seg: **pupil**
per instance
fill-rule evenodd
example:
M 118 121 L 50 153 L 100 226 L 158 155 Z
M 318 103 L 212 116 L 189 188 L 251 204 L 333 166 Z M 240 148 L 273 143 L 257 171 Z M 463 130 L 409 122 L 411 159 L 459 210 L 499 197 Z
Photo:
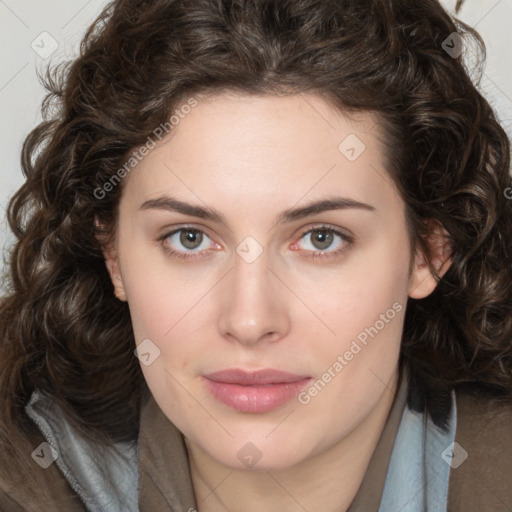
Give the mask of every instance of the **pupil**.
M 202 240 L 202 234 L 194 230 L 187 230 L 181 232 L 180 238 L 180 242 L 182 243 L 184 247 L 191 249 L 197 248 L 201 244 Z
M 329 231 L 325 229 L 315 230 L 316 235 L 313 239 L 313 243 L 317 248 L 322 250 L 328 248 L 332 244 L 333 238 L 333 234 Z

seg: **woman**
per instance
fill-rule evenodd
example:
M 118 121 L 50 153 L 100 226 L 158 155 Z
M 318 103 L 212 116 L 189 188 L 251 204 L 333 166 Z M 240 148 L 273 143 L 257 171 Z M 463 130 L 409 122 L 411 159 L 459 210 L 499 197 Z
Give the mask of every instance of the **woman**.
M 0 482 L 2 510 L 283 511 L 505 511 L 511 508 L 512 330 L 511 203 L 505 191 L 509 188 L 509 141 L 490 108 L 470 80 L 461 61 L 462 36 L 482 42 L 474 30 L 451 18 L 436 1 L 220 1 L 119 0 L 109 5 L 84 37 L 80 57 L 55 79 L 48 78 L 47 120 L 29 135 L 23 149 L 24 184 L 9 204 L 9 222 L 17 238 L 10 260 L 10 291 L 1 304 L 2 477 Z

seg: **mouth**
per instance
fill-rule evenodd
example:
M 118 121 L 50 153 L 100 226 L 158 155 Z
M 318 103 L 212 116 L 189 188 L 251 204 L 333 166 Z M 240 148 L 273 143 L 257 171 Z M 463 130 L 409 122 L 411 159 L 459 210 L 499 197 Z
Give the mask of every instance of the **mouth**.
M 203 376 L 206 387 L 215 399 L 234 409 L 243 412 L 260 413 L 270 411 L 282 406 L 293 398 L 312 381 L 312 377 L 293 374 L 272 369 L 266 369 L 252 372 L 239 369 L 228 369 L 208 374 Z

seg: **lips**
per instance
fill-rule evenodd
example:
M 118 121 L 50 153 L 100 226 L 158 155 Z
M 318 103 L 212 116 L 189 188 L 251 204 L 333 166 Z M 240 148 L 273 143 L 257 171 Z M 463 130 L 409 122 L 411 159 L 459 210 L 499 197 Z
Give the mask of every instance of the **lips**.
M 260 413 L 270 411 L 285 404 L 300 392 L 313 379 L 308 376 L 293 374 L 273 369 L 267 369 L 250 372 L 240 369 L 227 369 L 203 376 L 206 387 L 215 398 L 224 404 L 234 409 L 244 412 Z

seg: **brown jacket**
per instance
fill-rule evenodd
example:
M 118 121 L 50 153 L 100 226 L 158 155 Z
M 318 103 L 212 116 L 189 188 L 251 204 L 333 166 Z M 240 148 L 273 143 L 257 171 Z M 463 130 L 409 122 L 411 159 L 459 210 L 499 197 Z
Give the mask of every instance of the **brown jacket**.
M 512 512 L 512 407 L 457 393 L 457 428 L 455 440 L 468 452 L 468 459 L 449 473 L 448 512 Z M 197 507 L 192 486 L 186 450 L 182 435 L 165 417 L 152 398 L 143 410 L 139 443 L 139 505 L 142 512 L 187 512 Z M 0 480 L 0 512 L 50 511 L 81 512 L 86 509 L 55 464 L 43 470 L 31 460 L 31 453 L 44 439 L 42 435 L 30 442 L 22 440 L 16 441 L 27 457 L 33 470 L 30 474 L 25 474 L 12 485 Z M 167 449 L 163 453 L 159 434 L 154 429 L 165 429 Z M 0 464 L 8 466 L 8 462 L 0 455 Z M 368 491 L 368 480 L 366 476 L 362 486 Z M 396 433 L 396 421 L 394 426 L 386 427 Z M 383 443 L 379 442 L 376 451 L 382 450 Z M 371 461 L 369 470 L 378 466 Z M 367 512 L 379 509 L 376 505 Z M 369 509 L 355 508 L 359 511 Z

